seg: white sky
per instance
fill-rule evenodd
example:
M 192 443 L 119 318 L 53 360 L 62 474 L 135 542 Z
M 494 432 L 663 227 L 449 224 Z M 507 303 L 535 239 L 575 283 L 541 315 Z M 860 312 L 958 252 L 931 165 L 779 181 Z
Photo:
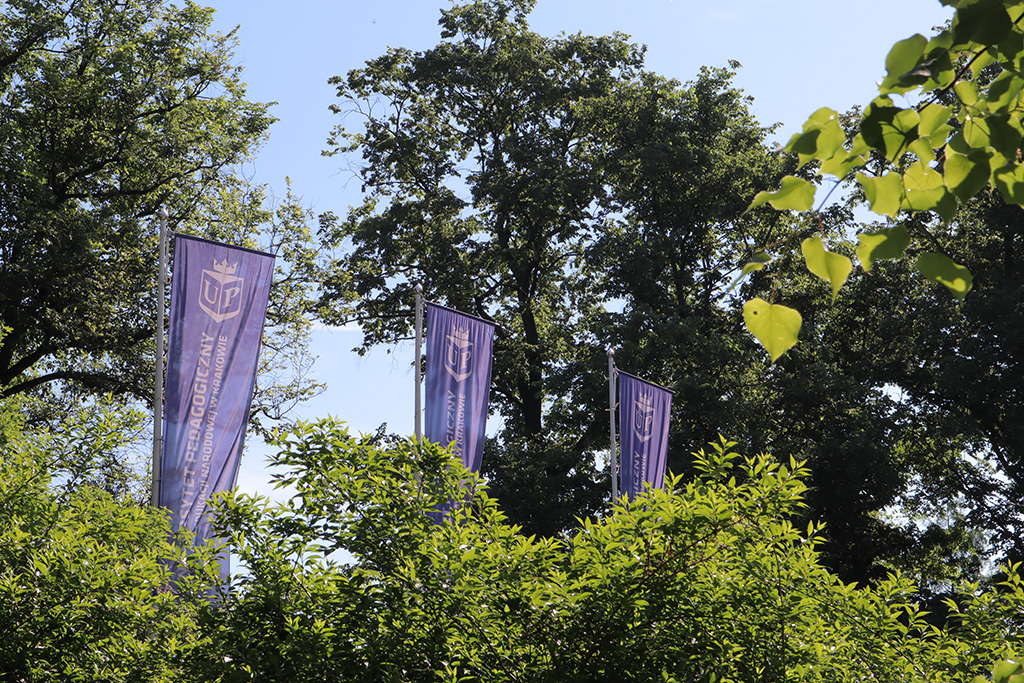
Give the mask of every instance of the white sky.
M 621 31 L 648 47 L 647 68 L 684 82 L 693 78 L 702 65 L 721 67 L 733 58 L 743 64 L 734 83 L 754 98 L 753 113 L 762 124 L 783 123 L 777 138 L 783 144 L 818 107 L 827 106 L 840 111 L 871 101 L 884 71 L 884 59 L 892 44 L 917 32 L 927 36 L 953 13 L 937 0 L 862 0 L 845 4 L 814 0 L 719 0 L 707 4 L 684 0 L 540 0 L 531 18 L 532 29 L 544 35 L 581 32 L 599 36 Z M 315 212 L 332 211 L 344 217 L 348 206 L 359 204 L 359 185 L 341 170 L 342 160 L 320 156 L 336 118 L 327 109 L 336 99 L 327 78 L 343 74 L 384 53 L 389 46 L 425 50 L 439 42 L 438 11 L 451 3 L 434 0 L 341 0 L 333 3 L 316 0 L 206 0 L 216 9 L 215 26 L 223 31 L 240 25 L 236 62 L 244 67 L 251 100 L 278 102 L 271 112 L 280 120 L 271 129 L 271 139 L 250 169 L 256 182 L 268 183 L 282 196 L 287 175 L 295 191 Z M 371 432 L 386 421 L 391 432 L 412 433 L 413 416 L 412 344 L 390 354 L 382 348 L 361 359 L 349 350 L 359 343 L 359 332 L 322 330 L 316 333 L 313 350 L 320 357 L 315 374 L 329 385 L 325 394 L 299 410 L 298 416 L 308 420 L 330 414 L 348 422 L 355 431 Z M 247 457 L 243 461 L 238 484 L 243 491 L 266 491 L 265 449 L 256 437 L 250 437 Z

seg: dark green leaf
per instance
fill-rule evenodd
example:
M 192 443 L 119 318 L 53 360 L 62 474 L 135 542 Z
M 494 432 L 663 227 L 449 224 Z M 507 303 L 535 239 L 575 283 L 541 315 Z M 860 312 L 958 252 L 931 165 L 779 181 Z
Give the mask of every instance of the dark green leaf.
M 1006 38 L 1013 24 L 1001 0 L 961 0 L 957 6 L 957 10 L 951 28 L 956 44 L 975 42 L 984 45 L 995 45 Z
M 883 229 L 875 233 L 862 233 L 858 235 L 857 255 L 865 271 L 869 271 L 876 260 L 898 258 L 903 255 L 910 242 L 909 235 L 905 226 L 901 224 L 889 229 Z
M 956 298 L 963 299 L 971 289 L 973 277 L 968 269 L 957 264 L 945 255 L 936 253 L 925 253 L 918 257 L 916 264 L 918 271 L 927 279 L 941 284 L 947 287 Z

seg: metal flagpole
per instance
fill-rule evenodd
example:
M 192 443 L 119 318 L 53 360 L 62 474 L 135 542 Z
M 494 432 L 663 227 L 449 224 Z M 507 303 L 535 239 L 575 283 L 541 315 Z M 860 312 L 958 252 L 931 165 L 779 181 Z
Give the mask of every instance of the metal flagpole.
M 416 295 L 415 310 L 415 413 L 414 428 L 415 438 L 418 443 L 422 438 L 422 369 L 423 321 L 423 287 L 420 283 L 415 286 Z
M 164 360 L 165 353 L 164 348 L 165 300 L 167 261 L 167 223 L 168 213 L 165 207 L 161 207 L 158 212 L 159 218 L 159 263 L 156 328 L 154 388 L 154 426 L 151 503 L 154 507 L 159 506 L 159 499 L 161 480 L 161 466 L 163 438 L 162 431 Z
M 615 417 L 616 397 L 616 384 L 614 356 L 614 349 L 610 347 L 607 352 L 608 360 L 609 402 L 610 448 L 610 462 L 612 485 L 612 500 L 613 504 L 618 498 L 618 460 Z

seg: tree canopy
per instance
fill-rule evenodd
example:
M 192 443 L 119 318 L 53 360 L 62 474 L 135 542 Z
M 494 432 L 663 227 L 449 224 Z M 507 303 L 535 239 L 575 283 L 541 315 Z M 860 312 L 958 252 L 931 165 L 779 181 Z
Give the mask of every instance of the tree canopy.
M 233 170 L 256 151 L 272 121 L 266 104 L 247 101 L 239 69 L 230 62 L 235 37 L 210 33 L 212 10 L 189 3 L 179 7 L 156 0 L 108 2 L 14 1 L 0 10 L 0 322 L 6 329 L 0 341 L 0 397 L 47 389 L 68 398 L 79 391 L 146 397 L 152 378 L 158 208 L 163 204 L 171 215 L 170 227 L 216 236 L 217 230 L 197 223 L 234 210 L 232 237 L 256 241 L 290 259 L 310 238 L 304 221 L 299 228 L 279 229 L 255 192 L 245 195 Z M 303 342 L 292 319 L 290 336 L 298 349 Z M 293 385 L 284 403 L 310 389 Z M 292 287 L 289 300 L 281 303 L 300 304 L 299 290 Z M 297 276 L 306 266 L 282 267 Z
M 398 48 L 333 81 L 343 102 L 334 108 L 346 118 L 332 136 L 332 152 L 359 156 L 356 171 L 367 197 L 324 241 L 342 252 L 325 282 L 322 315 L 329 323 L 358 322 L 365 333 L 362 349 L 410 336 L 413 286 L 423 284 L 426 297 L 497 323 L 492 401 L 504 424 L 483 460 L 494 493 L 529 531 L 553 534 L 600 508 L 606 488 L 595 468 L 595 453 L 605 448 L 601 422 L 593 418 L 607 392 L 600 387 L 606 344 L 625 337 L 606 316 L 618 298 L 640 296 L 632 321 L 647 313 L 660 326 L 665 315 L 693 320 L 693 308 L 714 318 L 725 265 L 743 252 L 722 234 L 771 229 L 737 218 L 754 194 L 782 175 L 782 162 L 762 145 L 766 132 L 746 111 L 747 100 L 731 86 L 729 69 L 705 69 L 693 83 L 680 84 L 644 70 L 642 49 L 622 35 L 541 37 L 527 27 L 532 0 L 490 1 L 463 3 L 441 13 L 441 44 L 421 53 Z M 656 310 L 645 307 L 650 285 L 666 295 Z M 543 510 L 530 502 L 545 499 Z

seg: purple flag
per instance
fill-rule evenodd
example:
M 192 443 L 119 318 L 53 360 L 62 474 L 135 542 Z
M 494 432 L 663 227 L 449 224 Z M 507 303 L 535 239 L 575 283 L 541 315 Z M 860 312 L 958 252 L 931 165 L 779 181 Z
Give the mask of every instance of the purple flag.
M 478 472 L 481 464 L 490 389 L 494 327 L 492 323 L 427 302 L 425 421 L 425 435 L 428 440 L 446 446 L 454 441 L 456 450 L 468 470 Z
M 172 529 L 184 527 L 193 530 L 197 546 L 211 538 L 210 521 L 206 515 L 210 496 L 234 487 L 253 395 L 258 356 L 275 262 L 272 255 L 176 234 L 170 313 L 167 379 L 165 397 L 164 432 L 159 503 L 171 512 Z
M 618 388 L 620 437 L 621 489 L 623 494 L 633 497 L 644 491 L 645 481 L 657 488 L 662 488 L 664 484 L 672 393 L 668 390 L 620 371 L 618 375 Z

